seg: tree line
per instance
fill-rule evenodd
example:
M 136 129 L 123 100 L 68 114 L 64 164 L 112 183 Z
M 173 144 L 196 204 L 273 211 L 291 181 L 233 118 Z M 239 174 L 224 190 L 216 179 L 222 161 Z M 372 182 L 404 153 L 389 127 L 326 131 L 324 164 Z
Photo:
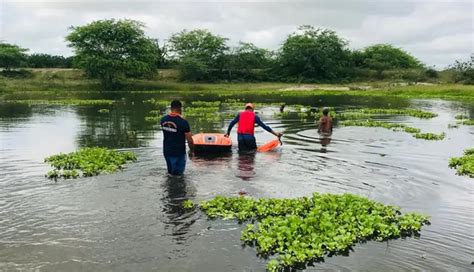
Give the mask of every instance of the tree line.
M 50 68 L 67 68 L 71 67 L 82 68 L 90 78 L 97 78 L 107 87 L 117 86 L 127 78 L 153 78 L 159 68 L 174 68 L 179 70 L 180 79 L 185 81 L 266 81 L 315 82 L 337 82 L 397 77 L 408 80 L 419 80 L 424 78 L 437 76 L 437 71 L 424 65 L 416 58 L 407 52 L 389 44 L 380 44 L 372 45 L 360 50 L 353 50 L 348 47 L 348 42 L 332 30 L 315 28 L 307 25 L 301 26 L 293 33 L 289 34 L 278 49 L 273 51 L 258 47 L 252 43 L 242 42 L 235 46 L 229 46 L 228 39 L 204 29 L 186 30 L 173 34 L 161 45 L 154 39 L 146 36 L 144 32 L 144 24 L 138 21 L 125 19 L 119 20 L 109 19 L 96 21 L 82 26 L 71 27 L 70 32 L 65 38 L 74 53 L 73 57 L 52 56 L 45 54 L 26 55 L 27 50 L 12 44 L 0 43 L 0 66 L 7 70 L 17 67 Z M 456 61 L 450 69 L 458 72 L 458 81 L 473 83 L 473 60 L 472 55 L 470 61 Z
M 8 70 L 9 69 L 21 67 L 36 68 L 73 68 L 73 57 L 66 57 L 57 55 L 53 55 L 40 53 L 26 54 L 28 50 L 20 47 L 17 45 L 0 42 L 0 67 Z

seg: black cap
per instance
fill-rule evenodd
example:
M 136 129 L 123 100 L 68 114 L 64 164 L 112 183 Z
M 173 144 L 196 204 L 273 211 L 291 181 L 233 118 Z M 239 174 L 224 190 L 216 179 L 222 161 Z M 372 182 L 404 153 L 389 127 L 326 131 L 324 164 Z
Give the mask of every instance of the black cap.
M 174 109 L 181 109 L 182 107 L 182 103 L 178 100 L 173 100 L 171 103 L 171 108 Z

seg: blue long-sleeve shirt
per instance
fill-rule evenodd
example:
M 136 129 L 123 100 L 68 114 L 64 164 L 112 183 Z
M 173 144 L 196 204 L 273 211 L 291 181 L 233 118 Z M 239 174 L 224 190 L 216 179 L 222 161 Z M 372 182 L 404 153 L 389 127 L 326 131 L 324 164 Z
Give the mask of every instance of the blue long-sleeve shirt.
M 265 130 L 271 133 L 273 131 L 269 126 L 262 122 L 259 116 L 255 115 L 255 123 L 256 123 Z M 238 123 L 240 116 L 240 112 L 230 123 L 228 127 L 227 134 L 229 135 L 233 127 L 236 123 Z

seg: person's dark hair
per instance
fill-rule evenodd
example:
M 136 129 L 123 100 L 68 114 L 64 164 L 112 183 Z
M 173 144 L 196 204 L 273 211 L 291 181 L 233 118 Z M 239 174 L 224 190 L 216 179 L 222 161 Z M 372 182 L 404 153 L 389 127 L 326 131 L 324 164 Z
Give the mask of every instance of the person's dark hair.
M 328 115 L 329 111 L 329 109 L 328 108 L 324 108 L 322 112 L 323 112 L 323 115 Z
M 181 109 L 182 107 L 182 103 L 178 100 L 173 100 L 171 103 L 171 109 Z

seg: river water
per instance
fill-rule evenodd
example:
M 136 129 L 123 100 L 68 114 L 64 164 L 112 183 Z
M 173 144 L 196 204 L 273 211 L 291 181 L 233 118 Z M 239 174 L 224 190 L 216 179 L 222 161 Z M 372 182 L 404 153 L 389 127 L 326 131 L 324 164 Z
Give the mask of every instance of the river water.
M 319 138 L 313 121 L 296 118 L 278 118 L 273 114 L 279 108 L 272 104 L 258 108 L 261 118 L 275 130 L 284 132 L 283 146 L 274 152 L 239 155 L 235 147 L 231 155 L 219 157 L 192 157 L 188 159 L 186 174 L 183 178 L 171 178 L 166 175 L 166 165 L 162 156 L 162 135 L 156 123 L 145 122 L 144 118 L 150 109 L 140 101 L 152 97 L 164 99 L 181 98 L 187 101 L 217 99 L 213 95 L 169 93 L 141 95 L 129 93 L 121 96 L 108 114 L 97 113 L 100 106 L 30 106 L 19 104 L 0 104 L 0 271 L 30 270 L 35 271 L 265 271 L 266 260 L 258 258 L 254 248 L 242 246 L 239 239 L 242 226 L 233 221 L 210 220 L 198 210 L 184 211 L 181 206 L 186 198 L 196 202 L 219 195 L 236 196 L 243 190 L 253 197 L 299 197 L 317 192 L 358 194 L 387 204 L 401 206 L 402 212 L 415 211 L 431 215 L 431 225 L 423 227 L 421 236 L 380 242 L 372 241 L 356 244 L 348 256 L 332 256 L 306 270 L 353 271 L 474 270 L 474 179 L 455 175 L 455 170 L 448 168 L 449 157 L 462 155 L 463 149 L 474 146 L 474 127 L 448 128 L 457 113 L 467 112 L 474 117 L 474 105 L 458 102 L 377 98 L 353 98 L 337 96 L 305 98 L 246 95 L 244 99 L 261 103 L 280 102 L 305 104 L 309 106 L 332 106 L 339 110 L 351 107 L 412 107 L 437 112 L 439 116 L 429 120 L 403 116 L 380 117 L 419 128 L 427 132 L 447 132 L 443 141 L 429 141 L 413 138 L 410 134 L 380 128 L 342 127 L 336 125 L 331 140 Z M 74 180 L 50 181 L 43 176 L 51 168 L 42 162 L 45 157 L 61 152 L 69 152 L 85 146 L 103 146 L 134 151 L 139 160 L 118 173 Z M 209 121 L 189 118 L 192 131 L 224 131 L 230 118 Z M 259 144 L 271 140 L 273 136 L 259 128 L 255 132 Z M 232 137 L 236 146 L 235 127 Z

